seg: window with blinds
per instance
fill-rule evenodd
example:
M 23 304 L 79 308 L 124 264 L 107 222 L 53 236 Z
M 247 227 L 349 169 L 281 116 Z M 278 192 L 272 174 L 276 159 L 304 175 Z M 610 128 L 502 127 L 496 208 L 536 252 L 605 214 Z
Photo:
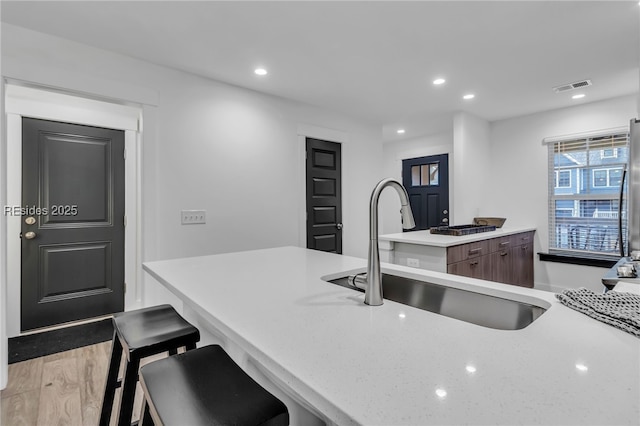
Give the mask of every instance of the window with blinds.
M 623 171 L 628 160 L 629 146 L 629 132 L 619 130 L 611 133 L 547 141 L 549 152 L 549 250 L 551 254 L 594 255 L 604 255 L 619 256 L 621 243 L 626 248 L 627 225 L 626 202 L 627 184 L 622 189 L 622 210 L 619 209 Z M 619 218 L 622 219 L 622 242 L 619 237 Z

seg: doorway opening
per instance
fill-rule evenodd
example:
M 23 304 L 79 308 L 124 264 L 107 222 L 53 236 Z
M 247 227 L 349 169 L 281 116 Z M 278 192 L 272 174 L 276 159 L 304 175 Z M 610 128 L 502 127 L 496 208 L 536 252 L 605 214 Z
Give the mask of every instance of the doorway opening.
M 139 285 L 142 274 L 140 263 L 142 256 L 142 236 L 140 232 L 141 210 L 141 178 L 142 106 L 129 106 L 51 90 L 17 82 L 5 84 L 7 128 L 7 205 L 22 208 L 23 169 L 22 164 L 22 117 L 64 122 L 76 125 L 110 128 L 124 132 L 124 147 L 126 154 L 124 169 L 125 202 L 124 213 L 127 222 L 124 231 L 124 280 L 119 279 L 127 290 L 124 296 L 124 309 L 133 309 L 141 304 L 142 290 Z M 7 292 L 6 333 L 8 338 L 18 336 L 26 328 L 21 325 L 22 312 L 21 293 L 21 262 L 22 240 L 19 233 L 31 231 L 21 229 L 27 216 L 4 215 L 7 226 Z M 94 259 L 107 256 L 107 247 L 94 247 Z M 75 224 L 64 224 L 69 228 L 74 228 Z M 64 250 L 54 254 L 63 255 Z M 95 292 L 104 291 L 97 288 Z M 47 293 L 55 299 L 55 295 Z

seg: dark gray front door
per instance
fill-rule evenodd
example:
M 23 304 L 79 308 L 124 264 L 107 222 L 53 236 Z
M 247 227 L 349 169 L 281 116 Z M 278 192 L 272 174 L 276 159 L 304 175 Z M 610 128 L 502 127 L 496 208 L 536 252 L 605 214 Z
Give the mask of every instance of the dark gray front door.
M 416 225 L 415 230 L 422 230 L 441 225 L 446 225 L 449 221 L 449 197 L 448 174 L 448 154 L 437 155 L 403 160 L 402 172 L 403 176 L 403 184 L 407 190 Z
M 21 329 L 25 330 L 122 311 L 124 307 L 124 132 L 115 130 L 33 119 L 23 118 L 21 242 L 22 248 Z
M 307 248 L 341 254 L 342 250 L 341 186 L 341 145 L 337 143 L 308 138 L 306 138 L 306 189 L 307 223 Z

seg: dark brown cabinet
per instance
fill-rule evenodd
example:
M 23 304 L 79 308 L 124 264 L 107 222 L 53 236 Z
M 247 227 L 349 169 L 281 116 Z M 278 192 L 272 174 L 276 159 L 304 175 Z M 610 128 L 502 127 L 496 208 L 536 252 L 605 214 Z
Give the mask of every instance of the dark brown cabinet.
M 532 288 L 534 284 L 533 267 L 533 231 L 531 231 L 449 247 L 447 251 L 447 272 L 452 274 L 482 279 Z

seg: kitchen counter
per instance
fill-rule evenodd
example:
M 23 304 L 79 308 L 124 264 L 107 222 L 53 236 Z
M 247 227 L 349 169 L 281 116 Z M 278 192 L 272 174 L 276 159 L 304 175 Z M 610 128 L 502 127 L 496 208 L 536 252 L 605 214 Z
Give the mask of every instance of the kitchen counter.
M 526 328 L 512 332 L 482 327 L 389 301 L 375 308 L 363 304 L 364 294 L 326 282 L 322 278 L 335 278 L 349 272 L 365 270 L 366 260 L 291 247 L 280 248 L 144 263 L 144 268 L 154 281 L 180 300 L 189 315 L 197 314 L 198 326 L 214 332 L 236 358 L 242 360 L 272 386 L 328 424 L 346 425 L 513 424 L 565 425 L 570 424 L 639 424 L 640 416 L 640 339 L 560 305 L 552 293 L 394 265 L 383 265 L 383 270 L 436 283 L 515 299 L 548 307 L 548 311 Z M 294 412 L 292 424 L 300 424 Z
M 536 229 L 532 227 L 516 227 L 506 228 L 502 227 L 492 231 L 460 236 L 433 234 L 428 230 L 381 235 L 379 239 L 380 261 L 440 272 L 456 273 L 460 275 L 471 275 L 477 278 L 491 279 L 492 271 L 484 270 L 480 267 L 475 272 L 470 270 L 465 273 L 454 272 L 449 263 L 458 262 L 447 256 L 454 247 L 464 250 L 462 245 L 480 244 L 492 239 L 499 239 L 511 236 L 515 238 L 520 234 L 532 233 Z M 523 279 L 529 286 L 533 286 L 533 244 L 530 248 L 528 271 L 530 268 L 531 276 Z M 488 245 L 482 249 L 473 245 L 474 249 L 478 250 L 480 254 L 489 254 Z M 517 271 L 527 269 L 523 267 L 508 273 L 515 277 Z M 510 246 L 516 246 L 515 240 Z M 532 235 L 529 240 L 532 244 Z M 505 282 L 499 279 L 494 280 Z
M 492 238 L 496 238 L 530 231 L 535 231 L 535 227 L 522 227 L 506 228 L 498 228 L 494 231 L 476 233 L 468 235 L 458 236 L 431 234 L 429 230 L 415 231 L 391 234 L 380 235 L 378 240 L 385 241 L 447 248 L 453 246 Z

